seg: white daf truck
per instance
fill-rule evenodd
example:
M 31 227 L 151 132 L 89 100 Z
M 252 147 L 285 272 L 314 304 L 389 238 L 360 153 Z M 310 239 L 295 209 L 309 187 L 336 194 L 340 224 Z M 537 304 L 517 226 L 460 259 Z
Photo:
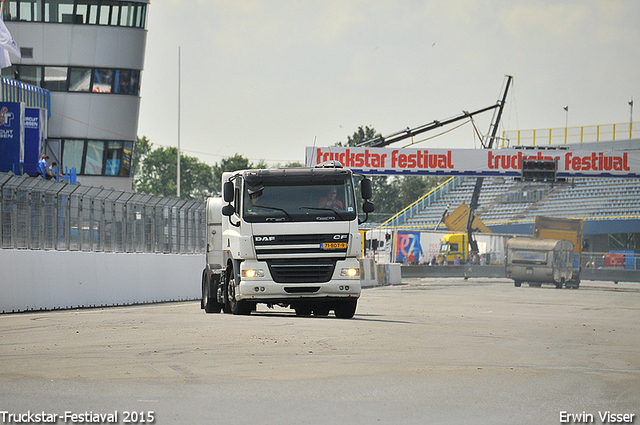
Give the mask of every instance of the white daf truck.
M 366 220 L 373 209 L 370 180 L 361 178 L 361 189 L 365 219 L 359 222 L 358 218 L 353 173 L 335 162 L 312 168 L 266 169 L 237 171 L 223 174 L 223 198 L 208 198 L 206 212 L 208 238 L 205 268 L 202 275 L 202 308 L 208 313 L 250 314 L 259 302 L 271 307 L 277 305 L 294 309 L 296 314 L 326 316 L 333 309 L 337 318 L 353 318 L 361 291 L 360 266 L 361 239 L 357 226 Z

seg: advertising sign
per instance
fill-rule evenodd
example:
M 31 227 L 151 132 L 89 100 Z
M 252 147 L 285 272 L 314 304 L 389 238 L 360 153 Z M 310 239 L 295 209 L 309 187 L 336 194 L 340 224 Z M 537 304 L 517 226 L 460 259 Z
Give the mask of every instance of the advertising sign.
M 423 253 L 420 242 L 420 232 L 406 232 L 400 231 L 397 233 L 396 254 L 396 262 L 401 263 L 405 263 L 405 262 L 413 264 L 418 262 Z
M 364 174 L 454 175 L 519 177 L 521 173 L 523 159 L 557 160 L 557 176 L 561 178 L 568 177 L 640 177 L 640 152 L 635 150 L 564 150 L 508 149 L 428 149 L 352 147 L 306 147 L 306 166 L 313 166 L 329 161 L 338 161 L 345 167 Z
M 37 108 L 25 108 L 24 117 L 24 165 L 23 172 L 32 176 L 37 176 L 37 170 L 40 153 L 43 152 L 44 138 L 44 110 Z
M 16 102 L 0 102 L 0 171 L 5 172 L 13 171 L 16 174 L 21 174 L 22 170 L 22 162 L 24 158 L 23 145 L 23 140 L 22 111 L 24 108 L 23 104 Z

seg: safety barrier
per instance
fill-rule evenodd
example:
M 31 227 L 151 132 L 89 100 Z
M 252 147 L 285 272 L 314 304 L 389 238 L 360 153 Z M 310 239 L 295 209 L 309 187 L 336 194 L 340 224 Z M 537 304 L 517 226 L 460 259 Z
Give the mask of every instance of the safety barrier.
M 370 258 L 360 258 L 361 280 L 361 286 L 364 288 L 378 286 L 401 284 L 401 264 L 379 264 Z
M 23 175 L 18 177 L 11 173 L 0 173 L 0 249 L 58 250 L 62 251 L 195 254 L 204 253 L 206 245 L 205 204 L 199 201 L 192 201 L 72 184 Z

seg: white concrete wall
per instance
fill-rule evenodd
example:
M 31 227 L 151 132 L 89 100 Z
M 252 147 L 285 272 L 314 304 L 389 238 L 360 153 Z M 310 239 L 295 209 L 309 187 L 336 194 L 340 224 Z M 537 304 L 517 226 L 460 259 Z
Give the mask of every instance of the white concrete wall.
M 19 250 L 0 250 L 0 313 L 84 307 L 124 305 L 168 301 L 194 300 L 201 298 L 201 275 L 205 262 L 204 255 L 185 255 L 134 253 L 107 253 Z
M 394 285 L 401 284 L 401 264 L 378 264 L 373 259 L 367 258 L 360 259 L 361 275 L 361 284 L 362 288 L 386 285 Z
M 0 313 L 91 307 L 112 306 L 171 301 L 197 300 L 201 298 L 201 276 L 205 261 L 205 255 L 187 255 L 136 253 L 104 253 L 60 251 L 14 250 L 0 250 Z M 376 264 L 370 259 L 362 259 L 361 264 L 363 274 L 362 287 L 368 287 L 401 283 L 400 264 Z

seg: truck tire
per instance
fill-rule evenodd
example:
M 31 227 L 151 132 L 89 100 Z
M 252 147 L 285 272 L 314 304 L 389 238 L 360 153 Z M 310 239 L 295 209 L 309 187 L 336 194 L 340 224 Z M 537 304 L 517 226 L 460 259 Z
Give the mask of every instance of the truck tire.
M 349 319 L 353 317 L 355 313 L 357 305 L 357 299 L 346 299 L 337 301 L 335 308 L 335 316 L 338 318 Z
M 235 299 L 236 287 L 236 275 L 233 266 L 228 266 L 225 275 L 225 313 L 229 312 L 234 315 L 249 315 L 253 309 L 253 305 L 243 300 L 238 301 Z
M 202 298 L 201 303 L 206 313 L 221 313 L 221 306 L 216 299 L 217 285 L 214 285 L 211 278 L 207 276 L 206 271 L 203 275 L 203 283 Z
M 518 280 L 515 280 L 514 282 L 514 286 L 517 287 L 521 287 L 522 282 Z
M 204 305 L 205 289 L 206 270 L 204 270 L 202 275 L 201 284 L 201 294 L 202 294 L 200 306 L 201 309 L 204 309 Z

